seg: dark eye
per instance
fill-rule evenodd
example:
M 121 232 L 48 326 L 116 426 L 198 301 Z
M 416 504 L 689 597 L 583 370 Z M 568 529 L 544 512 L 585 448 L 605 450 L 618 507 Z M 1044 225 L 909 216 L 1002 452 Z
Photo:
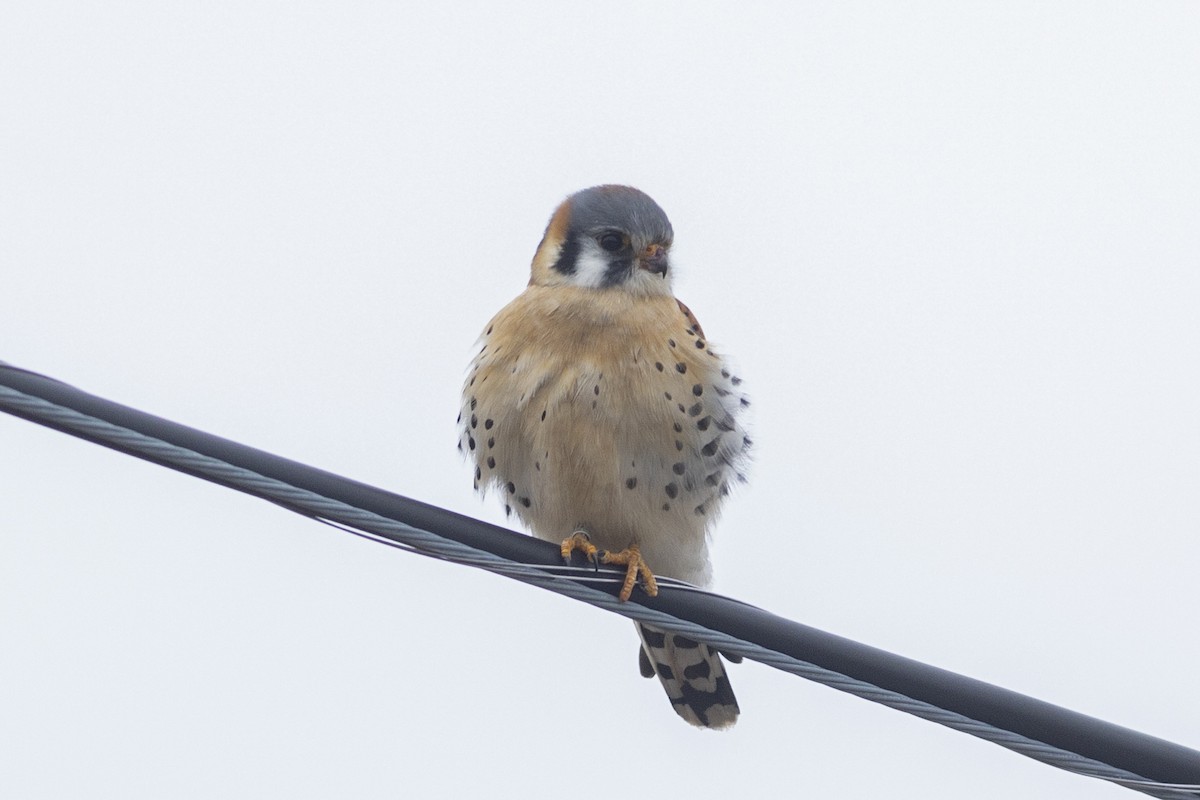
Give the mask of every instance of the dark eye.
M 615 231 L 606 231 L 598 237 L 598 242 L 603 249 L 610 252 L 616 252 L 620 250 L 625 246 L 624 237 L 619 233 Z

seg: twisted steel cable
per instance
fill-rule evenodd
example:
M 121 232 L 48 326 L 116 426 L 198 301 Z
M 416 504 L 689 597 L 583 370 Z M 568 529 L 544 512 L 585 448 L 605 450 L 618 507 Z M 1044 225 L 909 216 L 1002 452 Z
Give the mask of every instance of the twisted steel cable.
M 562 594 L 632 619 L 703 641 L 722 651 L 744 657 L 989 741 L 1041 762 L 1082 775 L 1106 780 L 1166 800 L 1200 797 L 1200 752 L 1120 727 L 778 618 L 750 605 L 668 579 L 660 580 L 660 596 L 621 603 L 614 596 L 624 574 L 610 569 L 562 565 L 552 545 L 165 421 L 84 393 L 72 387 L 0 362 L 0 409 L 56 429 L 266 499 L 292 511 L 367 538 L 427 556 L 480 568 Z M 1027 730 L 1053 730 L 1055 736 L 1031 736 Z M 921 692 L 898 689 L 907 683 Z

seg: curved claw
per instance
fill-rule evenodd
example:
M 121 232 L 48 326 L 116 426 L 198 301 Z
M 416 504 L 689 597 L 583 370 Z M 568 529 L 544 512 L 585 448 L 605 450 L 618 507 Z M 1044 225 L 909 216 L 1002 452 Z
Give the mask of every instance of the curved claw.
M 567 564 L 571 563 L 573 551 L 579 550 L 583 552 L 587 560 L 593 565 L 594 569 L 598 572 L 599 560 L 599 550 L 591 541 L 589 536 L 585 531 L 577 530 L 561 543 L 561 554 L 563 559 Z
M 617 598 L 622 602 L 629 601 L 634 586 L 640 575 L 645 592 L 652 597 L 657 596 L 658 592 L 657 583 L 653 574 L 641 555 L 639 546 L 635 544 L 617 553 L 604 552 L 600 560 L 606 564 L 623 565 L 627 566 L 625 579 Z

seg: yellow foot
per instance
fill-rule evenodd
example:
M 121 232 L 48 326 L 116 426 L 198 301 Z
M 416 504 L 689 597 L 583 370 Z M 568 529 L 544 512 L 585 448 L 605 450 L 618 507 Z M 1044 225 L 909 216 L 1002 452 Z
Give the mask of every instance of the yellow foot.
M 642 558 L 639 546 L 635 544 L 617 553 L 604 552 L 601 558 L 601 563 L 627 566 L 625 580 L 617 598 L 623 602 L 629 600 L 633 588 L 640 574 L 643 586 L 647 594 L 652 597 L 658 595 L 658 588 L 654 576 Z
M 593 564 L 598 564 L 598 548 L 590 542 L 590 538 L 585 531 L 577 530 L 561 543 L 561 553 L 563 560 L 569 565 L 571 561 L 572 553 L 577 550 L 582 551 L 589 562 Z

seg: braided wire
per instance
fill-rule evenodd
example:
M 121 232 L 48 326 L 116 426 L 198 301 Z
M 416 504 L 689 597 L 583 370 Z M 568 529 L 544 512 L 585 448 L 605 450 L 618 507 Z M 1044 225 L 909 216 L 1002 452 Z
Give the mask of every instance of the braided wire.
M 32 417 L 135 453 L 150 455 L 164 463 L 220 481 L 304 515 L 363 537 L 422 555 L 480 568 L 555 592 L 629 618 L 705 642 L 719 650 L 741 656 L 1005 747 L 1022 755 L 1077 774 L 1109 781 L 1166 800 L 1192 800 L 1200 796 L 1200 785 L 1159 783 L 1113 766 L 798 659 L 726 633 L 632 602 L 623 602 L 591 585 L 617 580 L 586 569 L 525 564 L 502 557 L 255 472 L 0 385 L 0 404 L 19 410 Z M 659 579 L 660 591 L 705 591 L 679 581 Z

